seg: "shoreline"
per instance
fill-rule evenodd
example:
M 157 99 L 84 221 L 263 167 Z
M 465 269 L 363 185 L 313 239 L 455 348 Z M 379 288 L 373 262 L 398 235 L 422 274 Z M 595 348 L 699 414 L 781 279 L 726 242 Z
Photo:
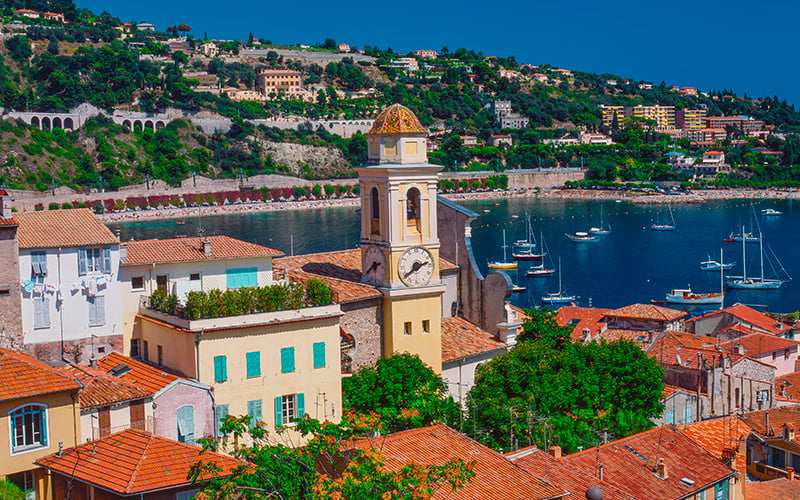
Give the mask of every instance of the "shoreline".
M 800 192 L 775 190 L 709 190 L 695 191 L 690 194 L 672 195 L 600 190 L 555 189 L 539 192 L 534 190 L 477 192 L 465 193 L 448 193 L 441 195 L 452 201 L 486 201 L 515 198 L 542 198 L 571 199 L 591 201 L 619 200 L 636 204 L 667 204 L 704 203 L 710 200 L 741 199 L 800 199 Z M 203 215 L 216 215 L 315 209 L 356 207 L 360 206 L 360 198 L 352 198 L 306 200 L 300 201 L 243 203 L 238 204 L 154 209 L 98 214 L 98 218 L 106 224 L 144 220 L 156 220 L 195 217 Z

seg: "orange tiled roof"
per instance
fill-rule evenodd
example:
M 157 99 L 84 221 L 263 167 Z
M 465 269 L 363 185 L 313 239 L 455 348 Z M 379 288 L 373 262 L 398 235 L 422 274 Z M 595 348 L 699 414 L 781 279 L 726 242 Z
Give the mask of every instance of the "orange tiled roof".
M 563 460 L 554 458 L 544 451 L 539 449 L 534 446 L 506 454 L 506 457 L 522 468 L 529 471 L 539 477 L 549 481 L 558 487 L 571 493 L 568 499 L 580 500 L 585 497 L 585 493 L 590 487 L 595 486 L 601 488 L 604 494 L 603 500 L 635 500 L 633 497 L 618 489 L 606 481 L 599 481 L 596 474 L 588 474 L 578 469 L 573 467 Z
M 723 350 L 730 351 L 734 349 L 737 345 L 741 345 L 744 350 L 744 354 L 750 356 L 759 355 L 786 349 L 797 348 L 800 342 L 782 337 L 768 334 L 758 333 L 754 333 L 726 341 L 720 342 L 720 346 Z
M 287 270 L 291 280 L 304 281 L 310 278 L 320 279 L 328 284 L 334 292 L 337 302 L 342 303 L 364 300 L 380 297 L 382 293 L 374 286 L 361 282 L 362 274 L 361 249 L 349 249 L 347 250 L 335 251 L 278 258 L 273 261 L 273 265 L 276 270 Z M 440 257 L 439 262 L 441 271 L 459 269 Z
M 382 135 L 411 134 L 416 135 L 427 134 L 427 130 L 422 126 L 417 117 L 411 110 L 404 106 L 399 104 L 392 104 L 381 112 L 376 118 L 373 126 L 367 133 L 367 135 Z
M 76 365 L 64 365 L 58 369 L 65 375 L 80 382 L 83 386 L 79 393 L 81 408 L 90 408 L 146 398 L 153 394 L 133 384 L 114 376 L 102 369 Z
M 735 304 L 735 305 L 710 313 L 704 315 L 699 317 L 693 318 L 688 321 L 694 321 L 722 314 L 727 314 L 748 324 L 772 334 L 780 334 L 784 333 L 787 327 L 776 320 L 756 310 L 742 304 Z
M 604 464 L 604 479 L 618 489 L 636 498 L 656 498 L 663 499 L 688 497 L 692 493 L 730 477 L 734 472 L 701 446 L 673 426 L 664 426 L 574 454 L 562 458 L 566 463 L 588 474 L 595 475 L 598 462 Z M 655 467 L 662 458 L 667 468 L 667 477 L 663 479 L 654 474 Z M 695 481 L 691 486 L 686 486 L 682 481 L 683 477 Z
M 231 259 L 281 256 L 282 252 L 274 249 L 222 235 L 208 237 L 211 247 L 211 255 L 205 255 L 203 237 L 191 237 L 160 240 L 156 239 L 123 243 L 127 248 L 128 253 L 122 265 L 136 265 L 173 262 L 186 262 L 207 260 Z
M 558 309 L 556 316 L 556 322 L 560 326 L 574 325 L 571 337 L 573 341 L 579 341 L 582 337 L 584 328 L 589 328 L 592 338 L 596 338 L 605 327 L 605 323 L 601 321 L 612 310 L 608 309 L 570 306 L 565 306 Z
M 800 372 L 797 371 L 775 378 L 775 397 L 780 398 L 786 401 L 800 401 Z
M 744 475 L 747 464 L 746 454 L 739 452 L 739 443 L 745 441 L 751 429 L 748 425 L 735 416 L 731 416 L 687 424 L 682 427 L 682 432 L 720 460 L 728 463 L 732 454 L 736 454 L 736 469 Z
M 376 448 L 385 456 L 385 466 L 390 470 L 398 470 L 409 463 L 441 465 L 450 460 L 462 459 L 467 462 L 475 461 L 474 471 L 476 476 L 456 492 L 446 487 L 438 488 L 433 495 L 433 499 L 490 499 L 497 500 L 524 499 L 529 500 L 558 498 L 564 496 L 567 492 L 539 478 L 508 460 L 502 455 L 444 425 L 428 427 L 399 432 L 380 438 L 359 440 L 355 446 L 359 448 Z
M 88 209 L 71 209 L 67 210 L 59 210 L 32 212 L 18 212 L 15 217 L 19 221 L 18 235 L 20 248 L 76 247 L 90 245 L 112 245 L 120 243 L 112 232 Z
M 15 219 L 13 217 L 11 218 L 5 218 L 0 216 L 0 226 L 18 226 L 19 222 Z
M 740 419 L 756 433 L 763 437 L 772 436 L 780 436 L 781 428 L 784 424 L 790 424 L 797 428 L 800 424 L 800 405 L 778 407 L 767 410 L 762 410 L 746 413 Z M 767 418 L 767 412 L 769 416 L 769 430 L 766 424 Z
M 82 386 L 76 381 L 66 376 L 55 369 L 25 353 L 4 348 L 0 348 L 0 401 L 5 401 L 65 391 L 78 389 Z
M 692 392 L 684 388 L 668 384 L 664 384 L 664 388 L 662 392 L 662 400 L 666 399 L 678 392 L 685 392 L 690 393 Z
M 775 500 L 800 500 L 800 488 L 795 480 L 790 480 L 784 477 L 768 481 L 760 481 L 748 482 L 746 489 L 748 498 L 766 499 Z
M 442 344 L 442 361 L 446 362 L 479 354 L 506 349 L 508 345 L 498 340 L 490 333 L 464 319 L 456 317 L 442 318 L 441 322 Z
M 91 442 L 76 447 L 63 450 L 61 456 L 53 455 L 40 459 L 34 463 L 47 469 L 108 490 L 120 495 L 132 495 L 162 489 L 190 485 L 191 481 L 187 478 L 190 468 L 201 459 L 205 463 L 215 463 L 221 468 L 220 477 L 228 476 L 243 463 L 228 456 L 208 451 L 201 454 L 202 448 L 156 436 L 144 431 L 131 429 Z M 205 475 L 200 479 L 207 479 L 212 475 Z
M 115 352 L 113 352 L 98 360 L 98 368 L 106 372 L 108 372 L 121 364 L 125 364 L 130 370 L 118 377 L 118 379 L 144 389 L 148 394 L 154 394 L 181 377 L 166 372 L 158 368 Z
M 612 311 L 607 315 L 611 317 L 616 317 L 665 321 L 672 321 L 680 318 L 686 316 L 686 312 L 650 304 L 633 304 Z
M 655 343 L 661 332 L 654 332 L 635 330 L 613 329 L 608 329 L 603 334 L 601 338 L 609 342 L 622 339 L 632 342 L 641 348 L 642 350 L 647 351 Z

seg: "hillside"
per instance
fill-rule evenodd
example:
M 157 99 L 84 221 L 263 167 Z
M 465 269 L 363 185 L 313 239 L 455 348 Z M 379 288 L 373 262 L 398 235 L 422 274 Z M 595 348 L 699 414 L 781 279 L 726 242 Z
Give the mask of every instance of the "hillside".
M 712 147 L 723 150 L 732 169 L 714 182 L 800 182 L 800 141 L 800 114 L 776 96 L 753 100 L 724 90 L 702 93 L 605 74 L 593 74 L 541 65 L 520 64 L 513 58 L 488 57 L 466 49 L 430 54 L 397 54 L 375 47 L 340 55 L 333 40 L 312 48 L 274 46 L 267 40 L 215 42 L 193 37 L 190 33 L 138 31 L 108 14 L 100 16 L 67 6 L 69 25 L 14 17 L 10 5 L 1 10 L 6 22 L 21 21 L 0 44 L 0 102 L 7 110 L 65 111 L 87 102 L 111 114 L 115 110 L 152 112 L 207 113 L 232 119 L 234 125 L 226 134 L 208 134 L 180 119 L 158 132 L 130 131 L 99 118 L 77 131 L 38 131 L 17 121 L 3 121 L 0 136 L 0 183 L 19 188 L 45 189 L 54 183 L 75 187 L 116 187 L 142 181 L 148 176 L 175 184 L 195 171 L 214 178 L 281 172 L 311 178 L 349 176 L 351 167 L 365 160 L 365 140 L 359 133 L 349 139 L 296 125 L 305 120 L 371 119 L 385 105 L 398 102 L 412 108 L 432 133 L 431 161 L 452 169 L 584 166 L 592 179 L 610 181 L 697 180 L 664 165 L 664 153 L 677 149 L 695 157 Z M 647 119 L 632 118 L 604 124 L 600 106 L 635 106 L 640 105 L 702 110 L 708 117 L 745 115 L 765 124 L 764 133 L 753 137 L 730 129 L 714 142 L 677 138 Z M 300 92 L 257 93 L 258 72 L 272 69 L 299 71 L 303 86 Z M 495 101 L 510 101 L 512 111 L 528 122 L 523 128 L 504 129 L 489 105 Z M 295 120 L 295 131 L 253 125 L 247 119 Z M 581 143 L 581 134 L 605 134 L 614 144 Z M 491 135 L 509 134 L 511 144 L 491 145 Z M 210 41 L 217 53 L 204 54 Z

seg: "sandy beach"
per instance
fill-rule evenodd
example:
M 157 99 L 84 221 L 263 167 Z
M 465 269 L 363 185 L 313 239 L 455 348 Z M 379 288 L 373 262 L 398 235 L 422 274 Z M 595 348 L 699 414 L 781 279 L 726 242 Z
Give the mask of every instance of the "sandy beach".
M 800 193 L 777 189 L 761 190 L 698 190 L 689 194 L 669 195 L 623 191 L 597 190 L 556 189 L 538 192 L 534 190 L 457 193 L 445 193 L 445 197 L 451 200 L 458 201 L 488 200 L 527 197 L 542 198 L 559 198 L 589 200 L 620 200 L 636 204 L 701 203 L 716 199 L 777 199 L 800 198 Z M 360 203 L 359 198 L 342 198 L 340 199 L 324 199 L 278 202 L 263 202 L 191 207 L 168 208 L 108 213 L 98 216 L 102 221 L 108 223 L 148 219 L 185 218 L 203 215 L 210 215 L 316 209 L 320 208 L 357 207 Z

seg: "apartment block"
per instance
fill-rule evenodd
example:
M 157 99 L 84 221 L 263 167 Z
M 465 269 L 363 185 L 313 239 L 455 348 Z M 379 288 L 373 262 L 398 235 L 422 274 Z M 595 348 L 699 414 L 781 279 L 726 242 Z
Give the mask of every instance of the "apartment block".
M 698 130 L 706 128 L 706 118 L 707 110 L 703 109 L 678 109 L 676 112 L 676 124 L 678 128 L 685 130 Z

